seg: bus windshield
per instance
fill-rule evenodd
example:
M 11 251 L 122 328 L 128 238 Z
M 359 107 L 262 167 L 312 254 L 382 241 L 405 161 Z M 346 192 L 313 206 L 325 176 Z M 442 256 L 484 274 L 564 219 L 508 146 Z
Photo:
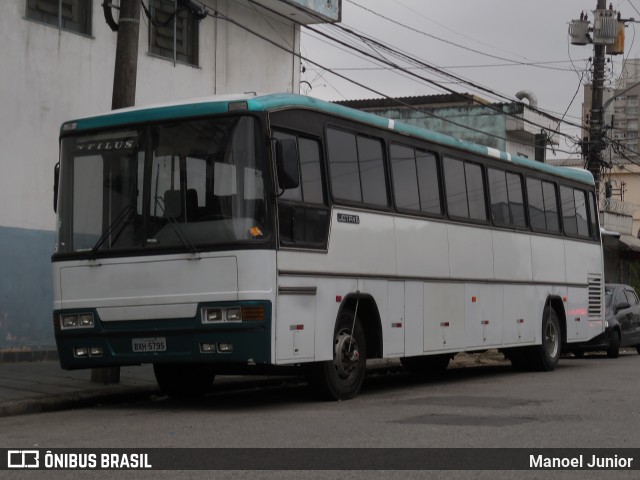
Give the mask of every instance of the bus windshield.
M 194 252 L 204 246 L 244 242 L 255 242 L 266 238 L 265 162 L 256 150 L 257 123 L 253 117 L 240 116 L 162 124 L 93 134 L 63 137 L 61 144 L 62 152 L 58 219 L 59 235 L 57 253 L 90 252 L 94 254 L 115 250 L 158 249 L 186 249 Z

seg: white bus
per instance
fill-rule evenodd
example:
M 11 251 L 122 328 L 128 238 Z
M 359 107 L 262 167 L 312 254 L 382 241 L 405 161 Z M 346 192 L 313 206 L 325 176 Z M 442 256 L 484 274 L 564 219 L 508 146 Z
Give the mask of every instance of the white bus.
M 171 395 L 195 394 L 209 389 L 216 373 L 264 371 L 264 367 L 299 366 L 323 395 L 337 400 L 355 397 L 364 382 L 366 359 L 397 358 L 410 370 L 444 369 L 456 352 L 500 349 L 518 368 L 553 370 L 567 344 L 586 341 L 603 331 L 603 262 L 592 176 L 588 172 L 551 166 L 308 97 L 278 94 L 205 99 L 169 105 L 127 109 L 64 123 L 61 129 L 61 156 L 55 185 L 59 233 L 53 260 L 55 336 L 63 369 L 79 369 L 152 363 L 159 385 Z

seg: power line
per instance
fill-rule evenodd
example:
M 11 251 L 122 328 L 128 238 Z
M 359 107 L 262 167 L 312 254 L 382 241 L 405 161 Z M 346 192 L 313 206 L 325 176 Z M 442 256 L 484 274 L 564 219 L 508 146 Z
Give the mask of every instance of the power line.
M 547 61 L 543 62 L 521 63 L 515 65 L 512 63 L 478 64 L 466 65 L 454 65 L 442 66 L 443 69 L 461 69 L 484 68 L 494 68 L 520 66 L 535 66 L 549 64 L 572 63 L 569 61 L 563 60 L 565 61 Z M 356 71 L 379 70 L 393 70 L 393 67 L 334 67 L 333 70 L 340 71 Z M 574 68 L 560 69 L 567 72 L 571 71 L 575 71 Z M 405 67 L 408 69 L 421 69 L 421 67 Z M 586 61 L 589 59 L 584 59 L 582 60 Z
M 571 71 L 568 69 L 563 69 L 561 68 L 544 66 L 543 63 L 526 63 L 491 54 L 450 41 L 436 36 L 410 26 L 381 14 L 352 0 L 345 0 L 353 5 L 394 24 L 411 31 L 446 44 L 491 58 L 508 62 L 511 65 L 518 65 L 535 66 L 540 68 L 563 71 Z
M 511 98 L 498 93 L 492 90 L 444 71 L 423 61 L 397 51 L 375 40 L 357 33 L 345 27 L 339 26 L 335 27 L 346 31 L 359 38 L 366 44 L 370 42 L 384 50 L 407 61 L 420 65 L 431 71 L 447 76 L 447 77 L 472 86 L 478 90 L 482 91 L 506 100 L 511 103 L 515 101 Z M 422 80 L 430 84 L 435 85 L 454 95 L 464 96 L 459 92 L 432 80 L 397 65 L 385 59 L 376 58 L 369 53 L 357 47 L 351 46 L 342 41 L 335 38 L 312 27 L 307 26 L 306 28 L 326 37 L 327 39 L 353 49 L 361 54 L 369 57 L 398 69 L 405 73 Z M 484 105 L 487 107 L 504 114 L 516 118 L 532 125 L 546 130 L 547 127 L 511 114 L 501 111 L 490 105 Z M 531 110 L 546 116 L 551 116 L 534 107 L 529 107 Z M 564 121 L 562 122 L 575 127 L 581 128 L 583 126 Z M 553 117 L 552 118 L 559 121 L 561 120 Z
M 379 41 L 341 25 L 332 25 L 330 26 L 360 40 L 364 44 L 369 47 L 373 45 L 403 60 L 426 69 L 434 73 L 454 80 L 472 87 L 487 94 L 503 99 L 511 103 L 515 102 L 514 99 L 471 81 L 442 70 L 410 55 L 399 51 Z M 365 51 L 333 36 L 307 25 L 307 29 L 326 38 L 330 41 L 348 48 L 376 61 L 381 62 L 398 70 L 443 90 L 455 95 L 464 95 L 435 81 L 410 71 L 384 58 L 380 59 Z M 547 127 L 503 111 L 483 103 L 487 108 L 491 108 L 498 112 L 525 122 L 547 131 Z M 537 108 L 529 106 L 530 110 L 549 117 L 556 121 L 560 121 L 576 128 L 582 128 L 582 126 L 568 121 L 559 119 Z M 275 15 L 291 20 L 299 25 L 303 24 L 267 7 L 261 5 L 259 6 Z M 255 4 L 254 0 L 248 1 Z M 313 15 L 320 19 L 319 15 Z M 565 133 L 560 136 L 567 136 Z
M 289 48 L 283 46 L 263 35 L 247 27 L 241 23 L 231 18 L 216 11 L 214 14 L 208 13 L 209 16 L 227 21 L 237 27 L 242 29 L 275 46 L 307 62 L 331 73 L 336 76 L 356 85 L 375 94 L 393 101 L 403 106 L 465 129 L 479 133 L 486 136 L 495 138 L 506 141 L 508 140 L 501 136 L 489 133 L 454 121 L 447 118 L 441 117 L 428 111 L 422 110 L 414 106 L 391 97 L 375 89 L 337 72 L 335 72 Z M 562 151 L 571 155 L 573 152 Z M 457 92 L 453 91 L 457 95 L 464 95 Z M 532 143 L 528 146 L 535 146 Z

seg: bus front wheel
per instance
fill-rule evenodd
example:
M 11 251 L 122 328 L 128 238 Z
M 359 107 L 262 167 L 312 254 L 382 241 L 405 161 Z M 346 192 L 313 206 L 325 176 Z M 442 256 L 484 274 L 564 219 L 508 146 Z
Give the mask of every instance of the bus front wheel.
M 366 372 L 366 347 L 365 334 L 359 319 L 354 317 L 353 312 L 345 311 L 339 317 L 335 326 L 333 340 L 333 360 L 315 363 L 310 376 L 310 381 L 315 390 L 324 398 L 336 400 L 346 400 L 355 397 L 358 393 L 363 383 Z
M 208 392 L 211 388 L 215 377 L 215 373 L 210 365 L 202 364 L 169 364 L 155 363 L 153 366 L 157 383 L 162 390 L 171 397 L 176 398 L 185 398 L 201 396 Z

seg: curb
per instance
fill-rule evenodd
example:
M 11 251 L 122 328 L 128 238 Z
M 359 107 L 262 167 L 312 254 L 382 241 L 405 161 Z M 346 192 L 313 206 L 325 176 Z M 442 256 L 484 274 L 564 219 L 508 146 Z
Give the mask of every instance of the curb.
M 101 390 L 91 391 L 60 395 L 44 398 L 35 398 L 2 402 L 0 405 L 0 418 L 12 416 L 67 410 L 82 407 L 88 407 L 100 404 L 109 404 L 118 403 L 124 401 L 139 401 L 146 400 L 152 395 L 161 393 L 159 389 L 146 387 L 115 387 L 120 391 L 108 392 Z
M 52 361 L 59 361 L 58 351 L 54 349 L 43 349 L 41 350 L 0 350 L 0 364 L 5 363 L 29 362 Z
M 86 391 L 0 402 L 0 418 L 30 414 L 42 413 L 88 407 L 104 404 L 113 404 L 127 402 L 147 401 L 154 396 L 162 397 L 166 395 L 155 385 L 135 385 L 131 386 L 113 385 L 95 387 Z M 300 382 L 300 376 L 240 376 L 230 375 L 214 385 L 212 393 L 216 394 L 247 389 L 276 387 L 290 382 L 295 384 Z M 449 368 L 461 368 L 505 363 L 503 356 L 492 351 L 482 353 L 458 355 L 451 363 Z M 368 374 L 398 373 L 403 371 L 399 359 L 389 359 L 381 360 L 377 359 L 368 362 Z M 29 359 L 46 357 L 48 351 L 36 351 L 32 352 L 8 352 L 14 354 L 25 354 L 11 357 L 15 361 L 38 361 Z

